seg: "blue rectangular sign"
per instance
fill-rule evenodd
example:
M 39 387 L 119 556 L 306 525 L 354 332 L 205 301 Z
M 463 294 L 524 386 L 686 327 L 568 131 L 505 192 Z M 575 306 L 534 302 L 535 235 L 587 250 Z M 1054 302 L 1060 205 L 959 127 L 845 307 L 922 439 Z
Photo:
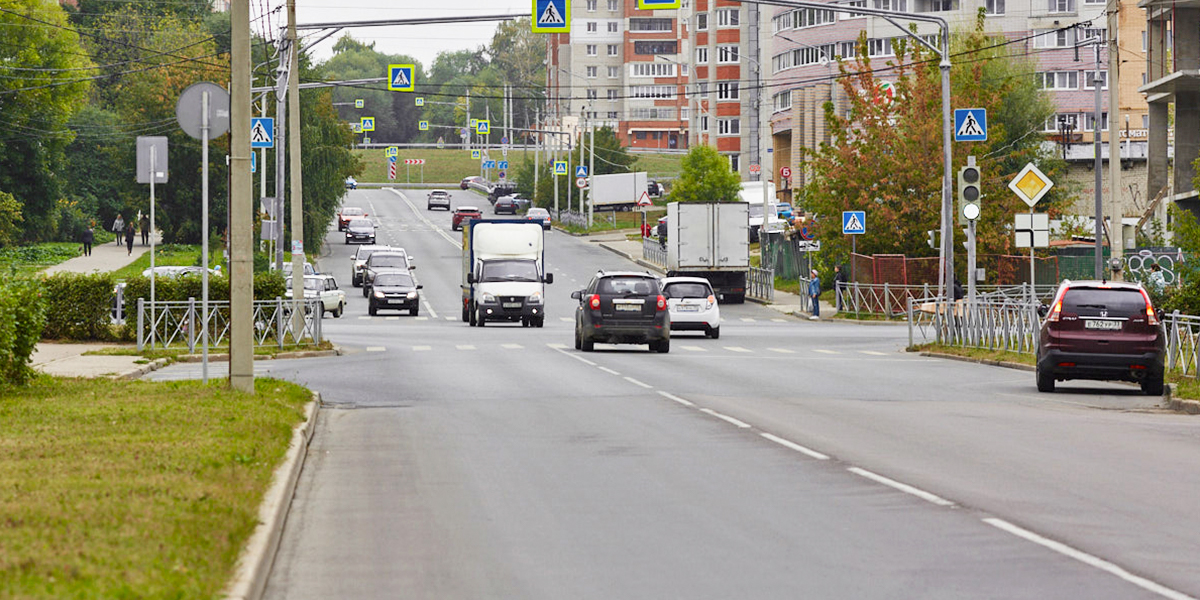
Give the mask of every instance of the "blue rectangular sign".
M 850 235 L 865 234 L 865 211 L 843 211 L 843 235 Z
M 955 109 L 955 141 L 987 141 L 987 123 L 986 108 L 972 108 L 970 109 Z
M 252 148 L 273 148 L 273 137 L 274 131 L 273 122 L 274 118 L 251 118 L 251 130 L 250 135 Z
M 569 33 L 571 17 L 570 12 L 571 0 L 533 0 L 532 23 L 532 33 Z

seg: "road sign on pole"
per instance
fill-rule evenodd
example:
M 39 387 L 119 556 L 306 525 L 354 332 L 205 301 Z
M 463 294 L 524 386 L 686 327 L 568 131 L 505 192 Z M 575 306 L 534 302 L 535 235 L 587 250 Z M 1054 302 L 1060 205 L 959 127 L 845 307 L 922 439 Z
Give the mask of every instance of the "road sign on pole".
M 362 99 L 356 99 L 355 102 L 355 108 L 360 109 L 364 107 L 364 100 Z
M 534 0 L 532 16 L 532 33 L 569 33 L 571 18 L 570 12 L 571 4 L 570 0 Z
M 750 165 L 749 166 L 749 170 L 750 174 L 755 175 L 759 174 L 760 172 L 760 165 L 756 164 L 752 164 Z
M 843 211 L 843 235 L 852 235 L 865 234 L 865 211 Z
M 576 180 L 576 186 L 581 189 L 587 188 L 587 177 L 578 177 Z
M 390 159 L 388 169 L 388 179 L 392 180 L 396 179 L 396 161 Z
M 273 124 L 274 118 L 251 118 L 251 131 L 250 135 L 251 143 L 251 148 L 274 148 L 273 135 L 274 128 Z
M 1053 182 L 1037 168 L 1031 161 L 1017 175 L 1009 184 L 1009 188 L 1031 208 L 1054 186 Z
M 474 159 L 479 159 L 481 158 L 481 154 L 480 150 L 471 150 L 471 158 Z
M 476 126 L 476 133 L 480 135 L 485 135 L 490 133 L 490 121 L 482 119 L 477 121 Z
M 393 64 L 388 66 L 388 89 L 392 91 L 405 91 L 410 92 L 414 90 L 414 78 L 415 64 Z
M 792 174 L 791 168 L 788 166 L 783 166 L 780 170 L 780 176 L 786 178 L 790 178 Z
M 375 129 L 375 121 L 374 117 L 360 117 L 360 128 L 362 132 L 373 132 Z
M 502 170 L 507 170 L 509 167 L 509 162 L 506 160 L 503 160 L 498 162 L 496 167 Z
M 578 165 L 575 169 L 575 175 L 577 178 L 584 177 L 588 177 L 588 169 L 587 165 Z
M 554 161 L 554 171 L 555 175 L 567 175 L 567 161 Z
M 415 100 L 415 106 L 419 107 L 423 107 L 425 105 L 425 101 L 423 97 L 416 97 Z
M 418 122 L 418 127 L 420 131 L 427 131 L 429 128 L 429 122 L 424 120 Z
M 987 125 L 986 108 L 972 108 L 970 109 L 958 109 L 954 110 L 955 132 L 955 141 L 987 141 Z

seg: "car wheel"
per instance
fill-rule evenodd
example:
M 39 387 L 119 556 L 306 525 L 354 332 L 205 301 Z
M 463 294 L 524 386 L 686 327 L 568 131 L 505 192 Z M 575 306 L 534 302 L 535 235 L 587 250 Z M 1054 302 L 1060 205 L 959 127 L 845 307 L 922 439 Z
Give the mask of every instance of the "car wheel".
M 340 318 L 344 312 L 344 304 L 339 303 L 338 307 L 333 313 L 334 318 Z
M 719 326 L 711 328 L 707 333 L 709 338 L 713 339 L 719 339 L 720 335 L 720 330 Z
M 479 309 L 478 314 L 476 318 L 476 322 L 478 327 L 485 327 L 485 320 L 483 312 L 483 309 Z
M 374 316 L 378 315 L 377 314 L 377 309 L 373 302 L 369 302 L 368 311 L 369 311 L 369 315 Z
M 594 352 L 594 341 L 584 337 L 581 341 L 581 350 L 585 352 Z
M 1151 377 L 1140 382 L 1140 387 L 1145 394 L 1153 396 L 1159 396 L 1163 395 L 1164 389 L 1164 385 L 1163 376 L 1161 375 Z
M 660 353 L 668 353 L 670 348 L 670 342 L 669 338 L 658 341 L 656 347 L 650 348 Z
M 1055 380 L 1052 374 L 1044 373 L 1039 367 L 1036 372 L 1037 386 L 1038 392 L 1050 393 L 1055 391 Z
M 461 317 L 463 322 L 469 322 L 469 313 L 465 302 L 463 305 Z
M 476 313 L 472 304 L 467 307 L 469 321 L 469 325 L 473 327 L 477 326 Z
M 574 346 L 576 350 L 580 350 L 582 346 L 582 342 L 579 330 L 576 328 L 574 335 Z
M 418 315 L 419 311 L 419 307 L 413 307 L 410 311 L 410 315 L 414 317 Z
M 542 328 L 544 325 L 544 317 L 540 317 L 536 319 L 534 327 Z

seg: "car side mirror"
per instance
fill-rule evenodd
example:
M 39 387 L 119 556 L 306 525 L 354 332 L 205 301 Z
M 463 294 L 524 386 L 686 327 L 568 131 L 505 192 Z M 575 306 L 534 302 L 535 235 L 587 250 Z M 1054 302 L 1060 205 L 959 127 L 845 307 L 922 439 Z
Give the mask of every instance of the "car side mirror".
M 1043 318 L 1046 317 L 1049 311 L 1049 306 L 1042 304 L 1038 306 L 1037 311 L 1038 316 Z
M 414 265 L 409 265 L 408 269 L 411 270 L 415 270 L 417 267 Z
M 544 282 L 547 284 L 552 284 L 554 279 L 553 274 L 551 273 L 546 273 L 544 278 Z
M 423 285 L 419 284 L 416 287 L 416 289 L 423 289 Z
M 468 273 L 467 276 L 467 283 L 469 284 L 473 284 L 477 282 L 476 278 L 474 273 Z
M 581 290 L 578 290 L 571 292 L 571 298 L 573 299 L 580 300 L 582 296 L 582 292 Z

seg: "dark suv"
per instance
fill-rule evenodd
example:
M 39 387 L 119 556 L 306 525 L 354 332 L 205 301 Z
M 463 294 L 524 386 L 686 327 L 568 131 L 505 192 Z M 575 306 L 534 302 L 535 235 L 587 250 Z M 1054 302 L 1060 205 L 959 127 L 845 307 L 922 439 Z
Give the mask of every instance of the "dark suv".
M 1154 308 L 1147 293 L 1140 284 L 1097 281 L 1067 281 L 1061 284 L 1051 305 L 1039 307 L 1039 314 L 1043 317 L 1038 348 L 1036 374 L 1038 391 L 1054 392 L 1056 380 L 1083 379 L 1132 381 L 1138 383 L 1147 395 L 1161 395 L 1163 391 L 1165 336 L 1161 311 Z
M 602 272 L 595 275 L 584 290 L 572 292 L 571 297 L 579 301 L 575 322 L 575 347 L 584 351 L 593 351 L 595 342 L 621 344 L 649 344 L 650 350 L 662 353 L 669 352 L 670 334 L 670 318 L 666 299 L 660 290 L 657 278 L 646 272 Z

